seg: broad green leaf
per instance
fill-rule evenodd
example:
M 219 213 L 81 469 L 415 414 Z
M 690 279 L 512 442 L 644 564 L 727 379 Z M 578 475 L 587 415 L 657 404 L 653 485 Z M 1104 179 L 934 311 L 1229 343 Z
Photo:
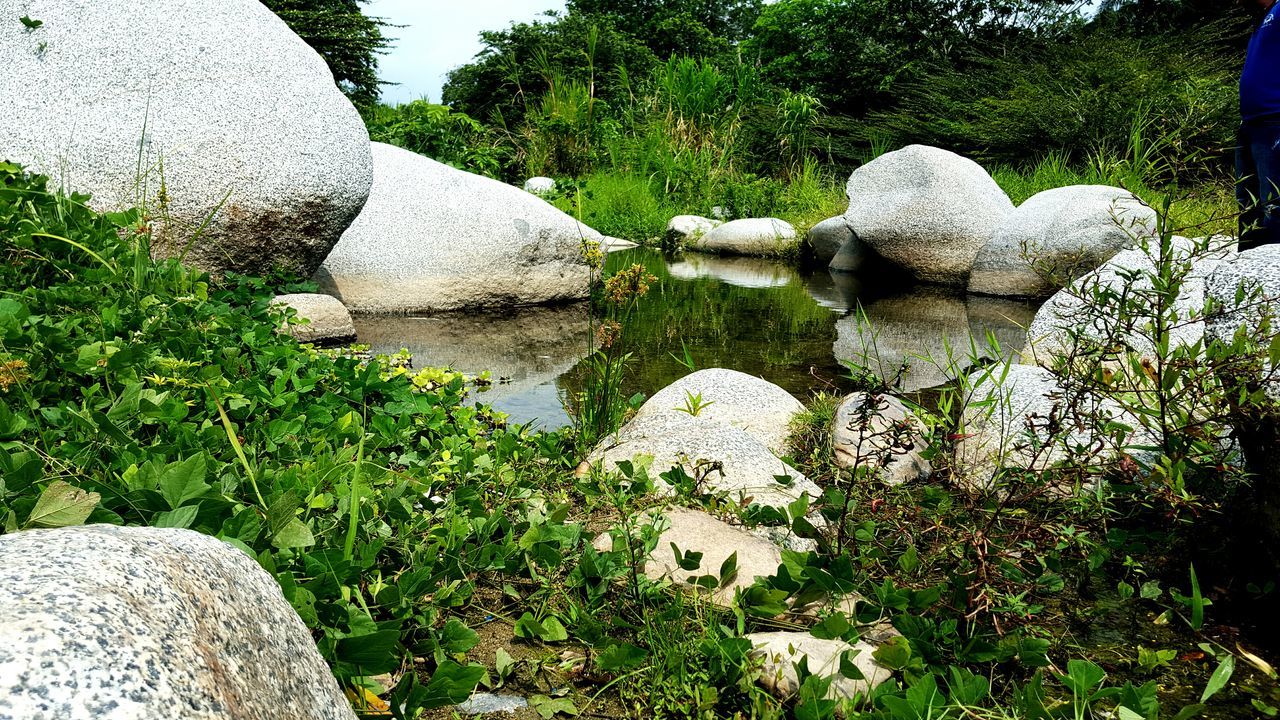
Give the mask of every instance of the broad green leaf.
M 643 649 L 635 645 L 626 642 L 613 644 L 596 654 L 596 662 L 601 671 L 608 672 L 616 672 L 628 670 L 639 666 L 647 659 L 648 653 Z
M 301 520 L 293 517 L 273 538 L 271 543 L 276 547 L 281 549 L 309 547 L 315 544 L 315 538 L 308 526 Z
M 450 660 L 446 660 L 436 668 L 427 684 L 422 699 L 422 706 L 428 709 L 458 704 L 468 699 L 487 672 L 485 667 L 475 664 L 461 665 Z
M 160 528 L 175 528 L 186 529 L 191 527 L 197 517 L 199 509 L 199 505 L 190 505 L 156 514 L 152 522 L 152 526 Z
M 883 667 L 894 670 L 900 670 L 906 667 L 911 657 L 911 648 L 907 638 L 900 636 L 895 636 L 884 643 L 872 653 L 873 659 Z
M 548 720 L 558 714 L 577 716 L 580 712 L 569 698 L 552 698 L 545 695 L 533 695 L 528 700 L 529 704 L 544 720 Z
M 55 528 L 79 525 L 85 521 L 100 501 L 100 494 L 93 492 L 88 492 L 60 480 L 49 485 L 39 497 L 23 528 Z
M 400 666 L 401 660 L 399 649 L 400 635 L 397 630 L 381 630 L 372 633 L 339 639 L 334 647 L 337 660 L 358 667 L 361 672 L 372 675 L 393 671 Z
M 210 489 L 205 480 L 207 469 L 204 454 L 196 454 L 186 460 L 168 464 L 162 472 L 159 481 L 160 492 L 172 510 L 182 506 L 189 500 L 203 496 Z
M 1234 671 L 1235 664 L 1234 655 L 1227 655 L 1215 670 L 1208 681 L 1200 699 L 1201 704 L 1205 703 L 1212 697 L 1224 688 L 1229 681 Z

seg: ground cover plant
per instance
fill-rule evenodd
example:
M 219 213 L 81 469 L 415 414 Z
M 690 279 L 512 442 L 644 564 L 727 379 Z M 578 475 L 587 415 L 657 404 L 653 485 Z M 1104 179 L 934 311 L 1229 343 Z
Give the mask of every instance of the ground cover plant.
M 825 449 L 831 402 L 820 398 L 797 428 L 792 457 L 831 489 L 821 502 L 796 504 L 780 517 L 701 492 L 695 478 L 638 463 L 615 473 L 573 473 L 584 447 L 577 431 L 541 434 L 508 425 L 500 415 L 466 400 L 487 381 L 443 370 L 405 367 L 404 358 L 366 359 L 305 347 L 276 332 L 285 314 L 268 306 L 273 290 L 293 288 L 286 279 L 210 278 L 175 261 L 149 258 L 147 213 L 98 214 L 11 165 L 0 167 L 0 218 L 4 237 L 0 307 L 0 525 L 4 532 L 91 522 L 183 527 L 220 537 L 254 556 L 278 581 L 357 707 L 368 716 L 445 717 L 477 687 L 522 691 L 540 716 L 821 718 L 839 711 L 854 717 L 1182 717 L 1271 710 L 1277 703 L 1273 674 L 1247 642 L 1213 617 L 1220 592 L 1191 571 L 1152 564 L 1166 546 L 1113 516 L 1115 505 L 1086 498 L 1066 509 L 1043 498 L 1005 507 L 961 493 L 941 476 L 920 487 L 890 490 L 831 468 Z M 652 492 L 658 474 L 678 491 L 678 502 L 747 522 L 783 522 L 820 542 L 818 552 L 785 552 L 783 566 L 725 608 L 637 572 L 662 530 L 642 512 L 666 502 Z M 857 638 L 866 622 L 887 620 L 903 635 L 875 653 L 896 674 L 864 701 L 839 704 L 824 698 L 827 679 L 807 675 L 797 696 L 778 699 L 758 688 L 759 666 L 743 634 L 759 629 L 807 629 L 821 637 Z M 866 596 L 853 615 L 796 616 L 789 608 L 825 594 L 850 591 Z M 648 271 L 638 265 L 602 287 L 625 306 L 643 301 Z M 1120 628 L 1101 641 L 1089 620 L 1108 607 Z M 805 517 L 812 510 L 826 518 L 834 531 L 818 534 Z M 734 570 L 702 567 L 716 585 Z M 600 532 L 612 538 L 605 551 L 589 545 Z

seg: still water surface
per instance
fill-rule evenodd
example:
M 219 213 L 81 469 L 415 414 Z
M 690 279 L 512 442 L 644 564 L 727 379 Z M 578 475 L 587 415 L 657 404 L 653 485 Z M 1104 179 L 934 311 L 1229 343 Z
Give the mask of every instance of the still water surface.
M 627 348 L 634 353 L 624 391 L 650 395 L 688 372 L 679 360 L 687 350 L 697 368 L 724 367 L 763 377 L 803 399 L 819 390 L 846 391 L 853 387 L 842 360 L 857 361 L 882 376 L 892 376 L 904 361 L 911 365 L 901 381 L 904 392 L 944 385 L 951 378 L 921 356 L 944 358 L 949 347 L 958 355 L 967 355 L 971 337 L 981 346 L 993 332 L 1005 354 L 1021 350 L 1035 306 L 914 285 L 888 268 L 870 266 L 855 274 L 829 272 L 825 267 L 799 267 L 783 261 L 687 254 L 678 257 L 639 247 L 609 255 L 607 272 L 639 262 L 658 278 L 627 327 Z M 497 383 L 479 398 L 510 415 L 513 422 L 556 428 L 570 423 L 563 404 L 580 389 L 593 328 L 587 303 L 560 307 L 524 309 L 501 314 L 452 315 L 421 318 L 356 318 L 358 338 L 381 354 L 408 348 L 416 366 L 449 366 L 471 375 L 488 369 Z

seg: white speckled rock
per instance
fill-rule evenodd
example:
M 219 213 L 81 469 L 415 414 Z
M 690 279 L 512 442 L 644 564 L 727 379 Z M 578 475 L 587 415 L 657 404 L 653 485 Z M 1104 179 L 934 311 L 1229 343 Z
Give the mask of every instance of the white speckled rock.
M 638 247 L 638 243 L 620 238 L 609 236 L 605 236 L 601 243 L 600 249 L 606 253 L 611 253 Z
M 855 238 L 852 230 L 843 216 L 837 216 L 823 221 L 813 226 L 807 233 L 806 241 L 812 252 L 815 259 L 823 263 L 830 263 L 844 245 Z
M 0 537 L 0 717 L 30 720 L 97 720 L 104 717 L 137 720 L 277 720 L 354 720 L 355 715 L 301 620 L 284 598 L 274 578 L 243 552 L 210 536 L 186 530 L 93 526 L 21 532 Z
M 923 435 L 925 428 L 917 416 L 898 399 L 891 396 L 857 392 L 846 396 L 837 408 L 832 425 L 834 454 L 837 465 L 844 468 L 855 468 L 863 464 L 878 469 L 877 476 L 886 484 L 895 485 L 914 480 L 927 480 L 932 471 L 931 464 L 921 454 L 928 448 Z M 874 405 L 868 405 L 874 398 Z
M 1230 343 L 1242 327 L 1256 336 L 1257 330 L 1264 320 L 1274 325 L 1276 316 L 1280 314 L 1280 245 L 1265 245 L 1256 248 L 1233 254 L 1219 264 L 1208 277 L 1205 292 L 1214 305 L 1214 310 L 1205 318 L 1206 334 L 1209 339 Z M 1271 401 L 1280 402 L 1280 381 L 1274 380 L 1275 370 L 1268 365 L 1261 370 L 1269 379 L 1262 385 Z M 1242 306 L 1237 303 L 1237 291 L 1243 287 L 1245 302 Z
M 272 301 L 272 305 L 282 305 L 294 310 L 296 314 L 295 321 L 282 329 L 300 342 L 309 343 L 326 343 L 337 344 L 353 342 L 356 338 L 356 331 L 350 314 L 344 305 L 334 297 L 327 295 L 308 293 L 277 295 Z
M 1125 189 L 1098 185 L 1077 185 L 1048 190 L 1034 195 L 1006 217 L 974 261 L 968 287 L 970 292 L 997 296 L 1046 297 L 1061 287 L 1061 282 L 1076 278 L 1104 263 L 1124 247 L 1132 245 L 1138 237 L 1151 237 L 1156 221 L 1156 213 Z
M 580 299 L 588 294 L 589 270 L 583 255 L 583 241 L 601 242 L 603 237 L 539 198 L 493 179 L 467 173 L 396 147 L 374 143 L 374 184 L 368 203 L 315 275 L 322 291 L 337 297 L 354 313 L 408 314 L 427 311 L 527 305 Z
M 805 632 L 761 632 L 745 635 L 755 648 L 755 654 L 764 658 L 763 671 L 759 683 L 780 698 L 790 698 L 799 691 L 800 681 L 794 665 L 806 662 L 808 670 L 815 675 L 834 678 L 826 697 L 830 699 L 850 699 L 858 695 L 867 696 L 872 688 L 892 677 L 892 673 L 875 662 L 872 655 L 876 648 L 862 640 L 855 645 L 836 639 L 819 639 Z M 856 680 L 844 677 L 840 673 L 841 657 L 850 652 L 854 653 L 850 660 L 861 672 L 865 679 Z
M 715 227 L 697 239 L 690 248 L 698 251 L 733 255 L 770 256 L 784 254 L 796 248 L 798 244 L 795 228 L 784 221 L 774 218 L 750 218 L 731 221 Z
M 684 413 L 662 413 L 629 421 L 615 435 L 605 439 L 590 453 L 589 462 L 594 466 L 613 469 L 622 461 L 650 458 L 649 474 L 661 491 L 672 490 L 658 475 L 678 465 L 691 477 L 702 479 L 701 488 L 708 493 L 725 493 L 735 501 L 750 497 L 752 503 L 781 509 L 805 494 L 814 500 L 822 496 L 822 490 L 804 475 L 776 457 L 765 444 L 744 430 L 722 422 L 692 417 Z M 787 483 L 778 483 L 777 476 L 787 477 Z
M 1104 299 L 1127 293 L 1142 307 L 1150 305 L 1141 298 L 1143 293 L 1152 293 L 1152 278 L 1157 272 L 1159 245 L 1155 243 L 1120 251 L 1102 266 L 1078 279 L 1046 301 L 1037 312 L 1027 332 L 1028 347 L 1024 355 L 1038 364 L 1052 368 L 1060 359 L 1105 342 L 1110 346 L 1122 341 L 1129 351 L 1142 355 L 1152 355 L 1156 349 L 1145 331 L 1118 328 L 1116 299 Z M 1174 262 L 1190 262 L 1191 268 L 1184 280 L 1174 307 L 1179 319 L 1170 332 L 1172 346 L 1192 345 L 1202 339 L 1206 327 L 1203 321 L 1206 279 L 1223 260 L 1235 251 L 1219 242 L 1175 237 L 1171 247 Z
M 557 189 L 557 184 L 555 180 L 548 177 L 539 176 L 527 179 L 522 188 L 527 192 L 541 196 L 552 194 Z
M 803 404 L 781 387 L 757 377 L 731 369 L 713 368 L 694 372 L 672 383 L 649 398 L 635 415 L 637 419 L 665 414 L 715 422 L 723 422 L 742 429 L 776 453 L 784 452 L 791 421 L 796 414 L 804 410 Z M 702 407 L 695 417 L 684 410 L 700 395 Z
M 1141 430 L 1117 444 L 1097 431 L 1101 423 L 1111 419 L 1139 429 L 1139 421 L 1110 400 L 1078 392 L 1068 399 L 1068 392 L 1051 372 L 1038 366 L 997 364 L 973 372 L 968 376 L 969 402 L 962 414 L 962 437 L 955 449 L 954 477 L 962 485 L 974 491 L 990 489 L 1001 467 L 1042 472 L 1063 461 L 1095 463 L 1113 459 L 1133 445 L 1145 445 Z M 1084 454 L 1073 452 L 1076 447 L 1089 448 Z M 1059 432 L 1051 432 L 1051 426 L 1060 426 Z
M 663 528 L 654 551 L 644 564 L 644 575 L 654 580 L 669 578 L 677 584 L 692 585 L 697 578 L 707 575 L 719 576 L 720 567 L 731 555 L 736 553 L 737 576 L 732 581 L 710 593 L 712 600 L 718 604 L 728 606 L 733 600 L 737 590 L 750 587 L 757 578 L 774 575 L 782 561 L 781 548 L 766 540 L 700 511 L 674 507 L 656 512 L 643 522 L 658 521 Z M 671 547 L 673 542 L 682 554 L 693 552 L 702 554 L 700 566 L 692 571 L 682 569 Z M 601 552 L 612 549 L 614 540 L 611 534 L 603 532 L 592 544 Z
M 0 78 L 0 157 L 50 176 L 54 184 L 93 195 L 93 207 L 115 211 L 142 203 L 156 209 L 162 179 L 168 202 L 169 226 L 156 226 L 156 253 L 180 254 L 194 231 L 217 208 L 217 213 L 186 256 L 188 263 L 210 270 L 264 273 L 278 266 L 308 274 L 316 269 L 365 202 L 372 178 L 368 135 L 356 110 L 337 88 L 324 61 L 257 0 L 92 1 L 4 0 L 0 4 L 0 57 L 6 59 Z M 17 18 L 28 15 L 44 23 L 28 31 Z
M 722 221 L 694 215 L 680 215 L 674 217 L 669 221 L 665 231 L 665 237 L 668 242 L 678 247 L 692 244 L 708 232 L 720 225 Z
M 1011 201 L 981 166 L 952 152 L 921 145 L 914 145 L 888 153 L 853 171 L 846 188 L 850 203 L 845 217 L 854 233 L 880 255 L 913 273 L 920 281 L 965 286 L 976 254 L 986 245 L 1001 222 L 1014 208 Z

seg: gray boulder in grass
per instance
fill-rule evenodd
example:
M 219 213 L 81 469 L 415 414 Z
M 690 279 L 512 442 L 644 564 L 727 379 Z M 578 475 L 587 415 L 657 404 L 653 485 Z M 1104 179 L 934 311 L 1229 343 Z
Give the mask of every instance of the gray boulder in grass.
M 928 479 L 932 472 L 931 463 L 922 455 L 928 448 L 924 435 L 926 429 L 923 423 L 901 400 L 889 395 L 856 392 L 845 397 L 837 407 L 832 425 L 833 448 L 836 464 L 844 468 L 866 467 L 868 474 L 890 485 L 898 485 L 909 481 Z
M 604 237 L 538 197 L 496 180 L 468 173 L 394 146 L 374 142 L 374 184 L 368 203 L 314 276 L 322 292 L 338 297 L 353 313 L 390 314 L 532 305 L 581 299 L 587 297 L 590 269 L 584 256 L 584 243 L 601 243 Z
M 669 221 L 665 230 L 665 239 L 670 243 L 680 247 L 692 243 L 722 223 L 723 221 L 694 215 L 680 215 L 674 217 Z
M 171 219 L 154 225 L 154 251 L 169 256 L 183 255 L 196 229 L 212 218 L 185 256 L 188 263 L 218 273 L 229 270 L 261 274 L 280 267 L 307 275 L 315 270 L 362 207 L 370 190 L 372 167 L 367 131 L 356 110 L 337 87 L 323 59 L 257 0 L 176 0 L 172 2 L 97 0 L 90 2 L 0 2 L 0 52 L 5 68 L 0 75 L 0 157 L 51 177 L 52 185 L 92 194 L 91 206 L 104 211 L 143 205 L 154 217 Z M 41 23 L 30 29 L 17 20 L 24 15 Z
M 957 154 L 929 146 L 913 145 L 881 156 L 854 171 L 845 187 L 850 203 L 845 218 L 855 235 L 881 256 L 911 272 L 917 279 L 932 283 L 963 286 L 967 284 L 973 260 L 1015 206 L 985 170 L 976 163 Z
M 784 254 L 798 247 L 796 230 L 791 224 L 776 218 L 750 218 L 731 221 L 717 226 L 696 239 L 690 249 L 700 251 L 733 255 L 766 256 Z
M 1155 230 L 1156 213 L 1125 189 L 1096 185 L 1076 185 L 1048 190 L 1034 195 L 1006 217 L 974 262 L 968 285 L 969 292 L 989 295 L 1023 297 L 1046 297 L 1070 281 L 1099 266 L 1140 237 L 1150 237 Z
M 0 537 L 0 718 L 87 720 L 100 718 L 222 720 L 352 720 L 356 717 L 303 623 L 282 594 L 278 582 L 245 553 L 212 537 L 186 530 L 91 525 L 50 530 L 30 530 Z
M 801 683 L 795 665 L 805 665 L 809 672 L 820 677 L 833 679 L 825 697 L 834 700 L 849 699 L 860 696 L 867 698 L 873 688 L 892 677 L 892 672 L 876 663 L 873 656 L 876 647 L 864 640 L 851 644 L 839 639 L 820 639 L 807 632 L 776 631 L 751 633 L 745 636 L 753 645 L 753 654 L 763 659 L 762 672 L 759 683 L 780 698 L 792 698 L 800 691 Z M 858 680 L 841 675 L 842 657 L 858 668 L 863 677 Z
M 1259 338 L 1259 330 L 1265 322 L 1274 325 L 1276 316 L 1280 314 L 1280 245 L 1266 245 L 1230 255 L 1217 265 L 1206 281 L 1204 292 L 1213 305 L 1213 310 L 1205 319 L 1205 334 L 1208 340 L 1231 344 L 1237 332 L 1244 329 L 1248 336 Z M 1270 400 L 1280 403 L 1280 372 L 1268 361 L 1264 361 L 1261 367 L 1252 370 Z

